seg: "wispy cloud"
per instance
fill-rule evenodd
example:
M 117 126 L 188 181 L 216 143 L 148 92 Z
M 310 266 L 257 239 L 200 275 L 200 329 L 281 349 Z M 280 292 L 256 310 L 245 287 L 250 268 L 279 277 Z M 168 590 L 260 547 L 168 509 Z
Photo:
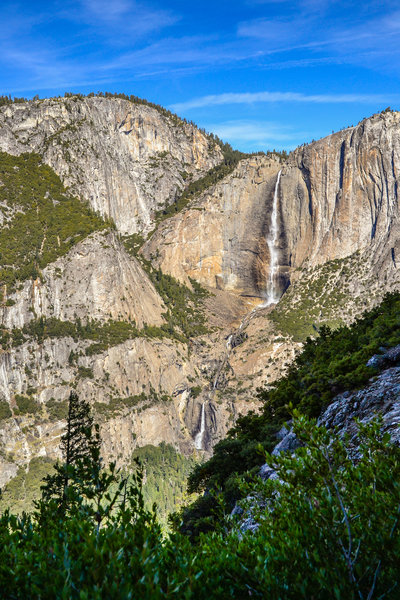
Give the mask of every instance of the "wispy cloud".
M 215 133 L 220 138 L 245 151 L 250 152 L 256 149 L 266 150 L 281 149 L 292 150 L 305 140 L 316 136 L 315 132 L 305 131 L 301 131 L 294 127 L 280 122 L 270 121 L 242 119 L 237 119 L 215 123 L 209 123 L 205 124 L 206 130 Z
M 107 37 L 112 37 L 117 42 L 132 36 L 139 37 L 147 35 L 158 31 L 174 24 L 179 20 L 179 16 L 170 10 L 162 9 L 154 9 L 143 3 L 132 0 L 81 0 L 75 11 L 70 14 L 71 18 L 77 18 Z M 130 44 L 136 40 L 130 39 Z M 69 18 L 66 12 L 64 17 Z
M 215 133 L 222 139 L 228 139 L 243 142 L 248 142 L 267 143 L 271 141 L 275 141 L 286 142 L 294 138 L 293 132 L 288 131 L 288 126 L 273 122 L 261 121 L 256 122 L 247 120 L 233 120 L 224 122 L 206 125 L 206 129 Z
M 226 93 L 215 95 L 209 95 L 191 99 L 187 101 L 173 104 L 169 107 L 174 111 L 181 112 L 196 108 L 222 105 L 243 104 L 270 103 L 281 102 L 302 103 L 333 104 L 350 103 L 375 104 L 385 102 L 392 102 L 399 99 L 400 95 L 390 95 L 390 96 L 370 94 L 319 94 L 309 95 L 293 92 L 276 92 L 262 91 L 264 92 L 244 93 Z

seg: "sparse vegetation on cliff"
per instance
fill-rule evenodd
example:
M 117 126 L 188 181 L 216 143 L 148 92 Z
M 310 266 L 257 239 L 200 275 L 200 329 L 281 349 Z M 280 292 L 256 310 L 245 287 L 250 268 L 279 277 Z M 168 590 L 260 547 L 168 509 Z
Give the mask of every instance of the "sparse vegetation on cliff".
M 3 292 L 5 285 L 8 293 L 12 292 L 17 281 L 39 277 L 41 269 L 69 251 L 71 247 L 95 231 L 106 229 L 112 226 L 111 222 L 107 222 L 95 213 L 85 204 L 68 194 L 58 177 L 51 168 L 42 163 L 41 157 L 35 153 L 24 154 L 17 157 L 0 151 L 0 209 L 4 219 L 0 234 L 0 283 Z
M 167 333 L 179 339 L 184 342 L 193 337 L 205 334 L 208 330 L 205 324 L 205 317 L 202 307 L 202 301 L 210 293 L 194 280 L 190 279 L 192 290 L 170 275 L 162 272 L 160 268 L 154 268 L 151 262 L 145 259 L 139 252 L 143 238 L 135 234 L 124 238 L 124 245 L 128 252 L 139 260 L 162 299 L 168 310 L 163 315 L 167 323 L 162 329 Z

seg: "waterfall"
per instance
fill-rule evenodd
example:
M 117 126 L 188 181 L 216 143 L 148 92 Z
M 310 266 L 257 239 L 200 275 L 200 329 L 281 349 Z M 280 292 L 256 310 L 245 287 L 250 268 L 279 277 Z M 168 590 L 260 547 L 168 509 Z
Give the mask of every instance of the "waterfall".
M 196 450 L 202 450 L 203 448 L 203 441 L 205 430 L 205 403 L 203 403 L 201 409 L 201 421 L 200 430 L 196 435 L 194 441 Z
M 266 300 L 263 306 L 268 306 L 277 303 L 280 297 L 279 291 L 276 287 L 275 283 L 276 275 L 279 269 L 278 258 L 278 237 L 279 233 L 278 226 L 278 197 L 279 185 L 282 171 L 279 170 L 275 186 L 271 219 L 270 230 L 266 239 L 270 255 L 270 267 L 266 293 Z

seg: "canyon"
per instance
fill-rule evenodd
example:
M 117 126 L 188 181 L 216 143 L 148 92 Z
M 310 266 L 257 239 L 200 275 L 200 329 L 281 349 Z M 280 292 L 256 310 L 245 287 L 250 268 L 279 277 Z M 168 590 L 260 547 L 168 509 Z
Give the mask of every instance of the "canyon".
M 3 346 L 0 355 L 0 401 L 10 408 L 0 422 L 0 487 L 6 484 L 35 457 L 59 458 L 58 442 L 66 422 L 61 413 L 72 387 L 90 402 L 101 428 L 104 459 L 126 465 L 136 447 L 167 442 L 185 455 L 209 456 L 215 443 L 224 437 L 239 415 L 258 408 L 257 387 L 272 384 L 290 364 L 305 339 L 323 324 L 334 326 L 350 322 L 400 285 L 400 241 L 398 188 L 400 175 L 400 113 L 389 111 L 374 115 L 355 126 L 294 150 L 286 159 L 274 153 L 243 156 L 225 177 L 197 192 L 181 210 L 161 217 L 163 209 L 173 205 L 185 189 L 224 162 L 223 148 L 214 138 L 164 110 L 120 98 L 74 97 L 32 101 L 0 107 L 0 151 L 17 158 L 34 152 L 56 173 L 65 189 L 111 225 L 89 235 L 13 289 L 4 285 L 0 313 L 3 332 L 24 331 L 24 339 L 13 347 Z M 171 325 L 173 313 L 167 293 L 187 288 L 187 311 L 201 311 L 206 328 L 185 336 L 182 327 Z M 70 323 L 70 329 L 93 327 L 84 334 L 31 335 L 29 327 L 50 322 Z M 121 323 L 136 334 L 111 342 L 100 337 L 103 325 Z M 9 211 L 6 202 L 0 205 L 2 227 L 8 228 Z M 29 398 L 36 408 L 30 412 L 19 409 L 20 397 Z

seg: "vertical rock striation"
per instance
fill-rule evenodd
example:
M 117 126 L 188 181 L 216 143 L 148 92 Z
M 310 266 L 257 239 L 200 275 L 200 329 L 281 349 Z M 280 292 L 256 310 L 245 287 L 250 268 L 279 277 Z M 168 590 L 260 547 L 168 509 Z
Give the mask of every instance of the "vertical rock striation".
M 185 187 L 185 180 L 197 179 L 206 171 L 222 161 L 222 151 L 194 126 L 162 113 L 151 107 L 116 98 L 91 97 L 87 98 L 57 98 L 0 107 L 0 150 L 16 155 L 31 151 L 39 153 L 74 193 L 88 201 L 93 209 L 114 220 L 119 231 L 123 233 L 131 233 L 150 230 L 154 211 L 168 203 Z

